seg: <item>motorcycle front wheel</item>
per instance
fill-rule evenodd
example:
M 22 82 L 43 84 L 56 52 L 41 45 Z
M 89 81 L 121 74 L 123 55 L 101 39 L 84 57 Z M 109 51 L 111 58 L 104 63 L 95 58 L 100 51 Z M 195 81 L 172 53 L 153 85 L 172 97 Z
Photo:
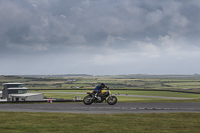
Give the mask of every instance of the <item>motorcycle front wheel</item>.
M 85 97 L 84 96 L 83 103 L 86 105 L 91 105 L 93 102 L 93 100 L 91 96 L 89 95 Z
M 114 96 L 110 96 L 107 100 L 107 102 L 109 105 L 113 105 L 117 103 L 117 97 Z

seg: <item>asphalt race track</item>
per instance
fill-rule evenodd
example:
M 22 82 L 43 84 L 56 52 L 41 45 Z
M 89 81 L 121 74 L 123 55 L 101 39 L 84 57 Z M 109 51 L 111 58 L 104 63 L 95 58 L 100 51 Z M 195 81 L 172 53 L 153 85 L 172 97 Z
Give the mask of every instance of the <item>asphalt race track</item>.
M 109 105 L 106 103 L 101 103 L 89 105 L 85 105 L 82 103 L 68 103 L 64 104 L 56 103 L 49 103 L 47 104 L 0 104 L 0 111 L 19 112 L 52 112 L 73 113 L 90 113 L 103 114 L 124 113 L 161 113 L 182 112 L 191 112 L 200 113 L 200 103 L 118 103 L 115 105 Z

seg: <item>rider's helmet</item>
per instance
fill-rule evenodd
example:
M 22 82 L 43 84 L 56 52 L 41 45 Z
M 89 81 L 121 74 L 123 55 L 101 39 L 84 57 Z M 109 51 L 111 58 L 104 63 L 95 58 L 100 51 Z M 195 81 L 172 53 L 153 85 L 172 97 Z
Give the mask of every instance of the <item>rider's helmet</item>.
M 103 87 L 107 86 L 103 83 L 101 83 L 100 86 L 101 88 L 105 88 Z

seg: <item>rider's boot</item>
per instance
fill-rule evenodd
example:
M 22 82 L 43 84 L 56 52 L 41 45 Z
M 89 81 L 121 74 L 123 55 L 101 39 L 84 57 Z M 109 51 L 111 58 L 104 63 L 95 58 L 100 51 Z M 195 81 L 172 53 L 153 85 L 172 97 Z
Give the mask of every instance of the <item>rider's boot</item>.
M 100 101 L 101 101 L 101 97 L 97 96 L 97 92 L 95 95 L 95 99 L 96 98 Z

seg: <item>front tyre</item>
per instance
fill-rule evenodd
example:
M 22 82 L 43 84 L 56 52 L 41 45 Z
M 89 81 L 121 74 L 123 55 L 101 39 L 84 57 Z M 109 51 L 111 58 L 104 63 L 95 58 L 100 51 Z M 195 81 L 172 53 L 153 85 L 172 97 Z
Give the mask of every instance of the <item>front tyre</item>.
M 113 105 L 117 103 L 117 97 L 114 96 L 110 96 L 107 100 L 107 102 L 109 105 Z
M 85 97 L 84 96 L 83 103 L 86 105 L 91 105 L 93 102 L 93 100 L 91 96 L 89 95 Z

